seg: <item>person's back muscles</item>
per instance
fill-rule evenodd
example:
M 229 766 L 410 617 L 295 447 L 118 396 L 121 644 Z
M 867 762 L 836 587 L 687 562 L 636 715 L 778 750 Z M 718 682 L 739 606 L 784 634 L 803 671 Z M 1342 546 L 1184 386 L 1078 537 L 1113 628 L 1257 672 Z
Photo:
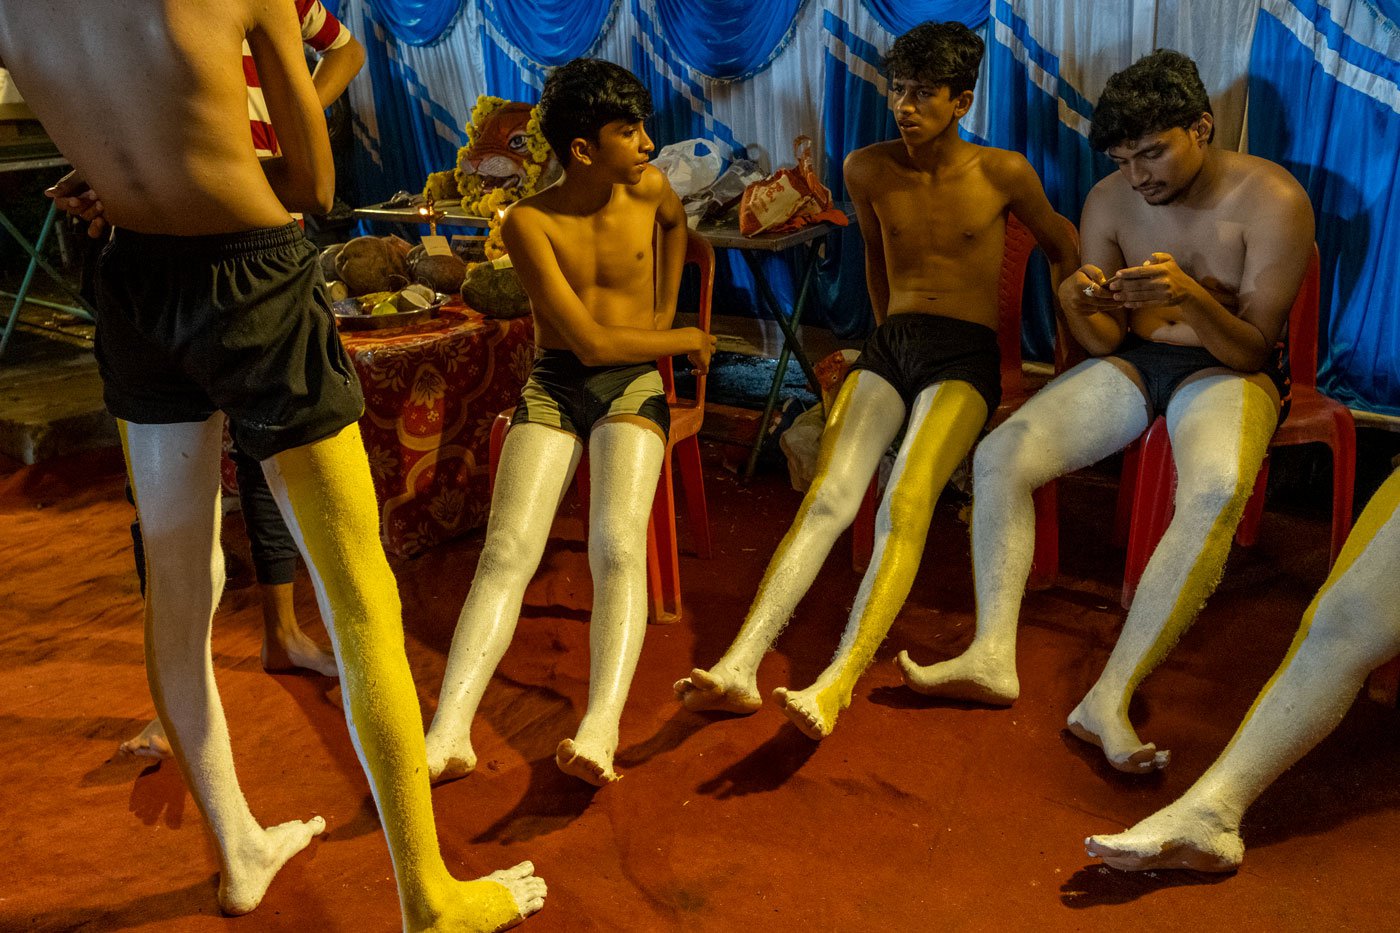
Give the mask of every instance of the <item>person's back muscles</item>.
M 179 4 L 142 0 L 105 6 L 99 16 L 81 0 L 7 0 L 0 12 L 0 54 L 56 144 L 95 190 L 102 192 L 105 214 L 114 225 L 137 231 L 185 235 L 231 232 L 286 224 L 289 210 L 325 210 L 335 183 L 323 118 L 308 82 L 287 80 L 289 73 L 306 71 L 294 6 L 282 0 L 183 0 Z M 269 108 L 287 156 L 263 170 L 250 145 L 241 46 L 245 36 L 258 61 Z M 40 41 L 35 38 L 61 29 L 63 41 Z

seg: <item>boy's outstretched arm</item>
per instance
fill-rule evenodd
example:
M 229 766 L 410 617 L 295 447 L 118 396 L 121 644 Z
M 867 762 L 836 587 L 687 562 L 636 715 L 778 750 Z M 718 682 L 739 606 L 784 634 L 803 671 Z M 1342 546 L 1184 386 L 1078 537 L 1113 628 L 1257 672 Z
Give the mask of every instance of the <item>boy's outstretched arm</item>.
M 656 263 L 656 300 L 654 322 L 656 330 L 666 330 L 672 328 L 687 247 L 688 229 L 683 206 L 663 173 L 648 166 L 647 176 L 657 175 L 660 188 L 656 217 L 659 230 Z
M 694 327 L 660 330 L 645 328 L 606 326 L 599 324 L 577 296 L 559 268 L 553 246 L 538 220 L 535 208 L 519 202 L 507 212 L 500 231 L 508 253 L 530 300 L 533 313 L 548 322 L 585 366 L 616 365 L 646 362 L 665 356 L 687 354 L 700 371 L 707 369 L 715 338 Z

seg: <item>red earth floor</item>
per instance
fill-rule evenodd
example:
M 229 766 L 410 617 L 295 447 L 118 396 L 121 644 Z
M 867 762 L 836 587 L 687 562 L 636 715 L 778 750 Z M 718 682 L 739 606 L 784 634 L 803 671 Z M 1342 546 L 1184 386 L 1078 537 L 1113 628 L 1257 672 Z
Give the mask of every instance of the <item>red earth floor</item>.
M 1127 826 L 1179 795 L 1216 755 L 1281 657 L 1305 605 L 1325 574 L 1326 531 L 1321 520 L 1268 513 L 1260 546 L 1236 555 L 1200 622 L 1142 689 L 1132 712 L 1142 734 L 1174 752 L 1170 769 L 1151 778 L 1122 776 L 1062 729 L 1065 716 L 1099 672 L 1123 618 L 1115 597 L 1122 554 L 1103 543 L 1114 487 L 1092 476 L 1062 486 L 1063 586 L 1026 598 L 1019 655 L 1022 698 L 1008 711 L 930 700 L 903 689 L 890 658 L 905 647 L 923 662 L 953 655 L 969 640 L 973 621 L 967 534 L 953 507 L 940 507 L 916 589 L 832 737 L 813 744 L 770 707 L 744 719 L 692 715 L 672 700 L 671 681 L 716 659 L 736 630 L 766 563 L 800 500 L 777 475 L 739 485 L 711 453 L 709 487 L 717 557 L 708 563 L 684 555 L 685 621 L 650 629 L 622 725 L 621 783 L 597 791 L 556 771 L 553 747 L 575 728 L 586 697 L 589 583 L 579 510 L 567 507 L 476 725 L 477 773 L 433 791 L 443 851 L 455 874 L 470 878 L 529 857 L 550 886 L 546 907 L 523 928 L 530 931 L 1069 930 L 1370 930 L 1392 925 L 1400 912 L 1394 849 L 1400 838 L 1400 714 L 1360 700 L 1332 737 L 1277 783 L 1248 814 L 1246 865 L 1234 876 L 1116 873 L 1085 857 L 1082 837 Z M 0 856 L 0 928 L 7 930 L 395 930 L 399 918 L 387 850 L 329 678 L 262 673 L 256 589 L 228 591 L 214 623 L 214 657 L 244 792 L 264 823 L 323 814 L 330 830 L 284 868 L 255 914 L 231 921 L 217 913 L 214 853 L 176 767 L 115 758 L 115 748 L 151 717 L 119 459 L 110 452 L 0 473 L 0 797 L 8 843 Z M 430 718 L 453 627 L 481 545 L 475 535 L 395 566 L 404 598 L 407 647 L 426 717 Z M 762 689 L 809 682 L 832 654 L 857 584 L 845 538 L 760 673 Z M 305 574 L 298 581 L 299 614 L 324 641 Z M 234 551 L 243 545 L 236 515 L 225 534 Z

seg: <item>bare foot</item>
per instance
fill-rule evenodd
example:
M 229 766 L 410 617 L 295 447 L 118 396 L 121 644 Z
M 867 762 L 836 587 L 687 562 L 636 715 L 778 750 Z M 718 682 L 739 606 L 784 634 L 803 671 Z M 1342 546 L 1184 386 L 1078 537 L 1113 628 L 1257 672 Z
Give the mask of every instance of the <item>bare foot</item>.
M 160 719 L 155 718 L 134 738 L 120 744 L 118 751 L 119 756 L 141 757 L 157 759 L 169 759 L 173 754 Z
M 1102 749 L 1108 762 L 1116 769 L 1129 774 L 1146 774 L 1167 767 L 1170 757 L 1169 750 L 1158 750 L 1154 744 L 1141 742 L 1126 716 L 1116 714 L 1104 716 L 1093 711 L 1092 691 L 1068 717 L 1067 727 L 1073 735 Z
M 325 820 L 318 815 L 307 821 L 292 821 L 268 828 L 240 845 L 231 847 L 225 856 L 227 860 L 220 875 L 219 903 L 222 910 L 229 915 L 246 914 L 257 907 L 275 875 L 290 858 L 305 848 L 313 837 L 325 831 Z
M 418 919 L 406 919 L 405 928 L 415 931 L 436 931 L 460 933 L 492 933 L 514 927 L 543 906 L 547 891 L 546 883 L 534 874 L 534 866 L 529 860 L 507 869 L 500 870 L 475 881 L 453 883 L 441 908 L 435 916 Z
M 779 705 L 783 713 L 809 738 L 819 740 L 829 735 L 833 730 L 840 711 L 850 705 L 848 696 L 843 703 L 836 688 L 818 689 L 815 685 L 801 691 L 790 691 L 786 688 L 776 688 L 772 695 L 773 700 Z
M 1009 706 L 1019 697 L 1019 683 L 1013 659 L 1010 664 L 994 660 L 970 649 L 959 657 L 926 666 L 916 665 L 905 651 L 901 651 L 897 658 L 906 685 L 919 693 L 998 706 Z
M 1090 837 L 1085 840 L 1086 851 L 1092 857 L 1102 858 L 1108 866 L 1127 871 L 1162 869 L 1180 869 L 1211 872 L 1231 872 L 1238 868 L 1244 857 L 1244 843 L 1236 828 L 1225 825 L 1216 815 L 1183 805 L 1178 801 L 1121 833 Z
M 563 739 L 556 750 L 556 763 L 563 772 L 600 787 L 619 780 L 621 776 L 612 769 L 612 753 L 592 753 L 581 744 L 573 739 Z
M 299 627 L 280 630 L 275 639 L 264 636 L 261 655 L 264 670 L 270 673 L 280 673 L 298 670 L 309 670 L 330 677 L 339 677 L 339 672 L 334 655 L 309 638 Z
M 469 732 L 453 736 L 447 736 L 435 728 L 430 728 L 426 737 L 426 744 L 430 783 L 439 783 L 457 779 L 465 776 L 473 771 L 477 762 L 477 757 L 471 745 Z
M 689 677 L 675 682 L 674 690 L 677 697 L 688 710 L 695 711 L 717 710 L 746 715 L 756 711 L 762 704 L 755 684 L 747 684 L 733 680 L 726 680 L 723 676 L 697 668 L 693 669 Z

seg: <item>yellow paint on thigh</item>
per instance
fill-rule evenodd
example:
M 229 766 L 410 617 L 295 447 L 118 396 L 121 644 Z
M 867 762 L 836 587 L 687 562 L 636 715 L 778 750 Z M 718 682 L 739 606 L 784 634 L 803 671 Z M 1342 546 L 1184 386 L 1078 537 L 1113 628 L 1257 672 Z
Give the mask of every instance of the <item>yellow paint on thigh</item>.
M 901 455 L 902 465 L 887 491 L 883 508 L 889 515 L 890 530 L 883 547 L 878 550 L 866 575 L 870 586 L 864 604 L 855 606 L 858 627 L 836 683 L 845 705 L 857 679 L 868 666 L 907 597 L 921 561 L 934 508 L 953 471 L 971 449 L 988 416 L 985 400 L 971 385 L 961 380 L 938 383 L 930 408 L 905 441 Z

